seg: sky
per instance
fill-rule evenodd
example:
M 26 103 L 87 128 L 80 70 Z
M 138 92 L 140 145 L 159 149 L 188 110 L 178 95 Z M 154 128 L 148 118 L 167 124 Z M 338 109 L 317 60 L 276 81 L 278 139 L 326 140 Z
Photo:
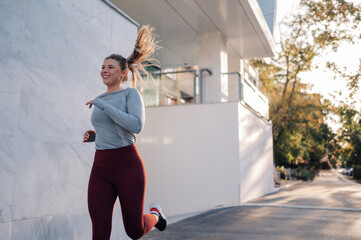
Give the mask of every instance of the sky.
M 315 61 L 320 67 L 319 69 L 314 69 L 310 72 L 304 73 L 300 76 L 303 82 L 312 84 L 311 92 L 316 92 L 322 94 L 326 98 L 332 100 L 331 94 L 333 94 L 337 91 L 342 90 L 345 94 L 347 91 L 346 82 L 339 78 L 335 80 L 333 78 L 334 74 L 329 70 L 327 70 L 325 66 L 327 61 L 334 61 L 340 68 L 347 67 L 347 71 L 351 73 L 357 70 L 361 56 L 361 42 L 353 45 L 351 44 L 345 43 L 340 46 L 338 52 L 328 51 L 324 54 L 316 58 Z M 277 24 L 286 16 L 296 12 L 299 4 L 299 0 L 277 0 L 277 16 L 276 20 Z M 337 100 L 341 100 L 345 101 L 347 94 L 343 96 L 338 96 Z M 361 0 L 352 0 L 353 3 L 361 4 Z M 361 103 L 356 106 L 359 110 L 361 107 Z M 358 96 L 361 100 L 361 95 L 359 92 Z M 277 42 L 277 35 L 276 37 L 275 36 Z

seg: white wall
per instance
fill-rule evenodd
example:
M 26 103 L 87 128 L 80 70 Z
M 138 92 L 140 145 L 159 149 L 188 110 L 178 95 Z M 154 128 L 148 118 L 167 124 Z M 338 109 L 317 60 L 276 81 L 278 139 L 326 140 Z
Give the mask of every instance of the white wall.
M 239 146 L 240 168 L 240 181 L 241 189 L 240 194 L 242 203 L 269 193 L 274 192 L 273 169 L 273 148 L 272 129 L 272 125 L 266 122 L 258 117 L 250 111 L 243 105 L 239 103 L 238 108 L 239 134 Z
M 99 73 L 103 58 L 116 51 L 128 56 L 134 44 L 137 28 L 100 0 L 1 0 L 0 5 L 0 73 L 1 79 L 0 92 L 0 240 L 77 239 L 91 239 L 91 225 L 87 210 L 87 185 L 94 152 L 94 144 L 81 144 L 83 131 L 91 128 L 90 119 L 91 111 L 85 106 L 86 102 L 105 91 Z M 113 235 L 119 239 L 124 235 L 119 227 L 113 230 Z
M 199 69 L 207 68 L 212 71 L 212 75 L 210 75 L 206 72 L 204 72 L 202 87 L 202 97 L 201 102 L 207 103 L 224 102 L 228 101 L 228 75 L 220 74 L 228 71 L 228 63 L 227 40 L 223 34 L 219 30 L 214 32 L 204 32 L 198 34 L 198 65 Z
M 138 138 L 137 144 L 146 166 L 148 176 L 146 202 L 159 202 L 166 211 L 167 215 L 171 216 L 204 210 L 227 203 L 237 203 L 239 199 L 239 193 L 233 190 L 239 188 L 239 172 L 237 130 L 237 109 L 235 104 L 231 103 L 219 104 L 188 105 L 151 108 L 146 108 L 146 126 Z
M 137 145 L 146 166 L 148 178 L 147 186 L 146 203 L 159 202 L 168 216 L 178 215 L 206 210 L 222 205 L 233 205 L 262 195 L 273 191 L 273 168 L 272 145 L 272 139 L 269 133 L 271 127 L 237 102 L 194 105 L 185 105 L 151 108 L 146 108 L 146 121 L 145 128 L 138 137 Z

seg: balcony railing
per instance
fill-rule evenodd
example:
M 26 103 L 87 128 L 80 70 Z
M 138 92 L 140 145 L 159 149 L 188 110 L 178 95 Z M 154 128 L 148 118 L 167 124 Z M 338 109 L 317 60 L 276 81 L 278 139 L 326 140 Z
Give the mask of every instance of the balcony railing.
M 159 106 L 183 104 L 187 104 L 202 103 L 202 85 L 207 83 L 203 76 L 205 71 L 209 74 L 213 73 L 207 69 L 201 69 L 198 75 L 196 70 L 189 70 L 166 72 L 152 72 L 153 80 L 145 80 L 145 85 L 138 88 L 142 95 L 146 107 L 153 106 Z M 251 81 L 247 80 L 240 72 L 228 72 L 221 75 L 228 75 L 229 97 L 229 101 L 237 101 L 237 100 L 246 105 L 263 118 L 268 119 L 268 100 Z
M 151 73 L 153 78 L 152 80 L 146 80 L 145 85 L 138 88 L 142 95 L 144 100 L 145 106 L 156 106 L 173 105 L 180 104 L 197 103 L 197 99 L 199 98 L 199 92 L 197 82 L 197 74 L 196 70 L 182 70 L 184 71 L 161 72 L 155 72 Z
M 236 89 L 238 100 L 244 103 L 249 107 L 266 119 L 269 119 L 269 111 L 268 100 L 252 82 L 248 80 L 239 72 L 228 72 L 226 73 L 221 73 L 224 75 L 230 75 L 228 79 L 229 83 L 228 86 L 234 85 L 238 87 L 233 89 L 229 87 L 229 100 L 232 101 L 232 95 L 234 99 L 234 94 L 230 93 Z M 234 84 L 235 79 L 231 77 L 232 75 L 237 76 L 236 80 L 238 84 Z

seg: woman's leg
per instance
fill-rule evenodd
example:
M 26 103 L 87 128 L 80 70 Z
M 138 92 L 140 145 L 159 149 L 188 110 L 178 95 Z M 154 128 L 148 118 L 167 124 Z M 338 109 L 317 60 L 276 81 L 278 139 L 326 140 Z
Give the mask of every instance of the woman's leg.
M 89 182 L 88 191 L 88 206 L 89 212 L 92 222 L 92 232 L 93 240 L 106 240 L 110 239 L 111 230 L 112 224 L 112 219 L 113 209 L 117 195 L 116 190 L 112 184 L 108 181 L 107 181 L 106 177 L 99 173 L 95 167 L 93 166 Z
M 143 214 L 144 200 L 146 181 L 146 175 L 144 165 L 142 159 L 141 159 L 135 146 L 132 147 L 122 158 L 119 162 L 123 163 L 121 172 L 117 175 L 117 179 L 112 179 L 116 184 L 119 199 L 121 206 L 124 225 L 126 232 L 131 239 L 139 239 L 153 228 L 157 222 L 157 218 L 152 214 Z

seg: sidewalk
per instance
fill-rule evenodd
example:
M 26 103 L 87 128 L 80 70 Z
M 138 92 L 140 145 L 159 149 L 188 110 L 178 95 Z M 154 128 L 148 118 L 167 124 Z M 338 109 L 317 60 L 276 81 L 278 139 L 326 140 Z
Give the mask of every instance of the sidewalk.
M 302 180 L 283 180 L 279 185 L 275 185 L 275 188 L 279 190 L 290 187 L 298 183 L 302 182 Z

